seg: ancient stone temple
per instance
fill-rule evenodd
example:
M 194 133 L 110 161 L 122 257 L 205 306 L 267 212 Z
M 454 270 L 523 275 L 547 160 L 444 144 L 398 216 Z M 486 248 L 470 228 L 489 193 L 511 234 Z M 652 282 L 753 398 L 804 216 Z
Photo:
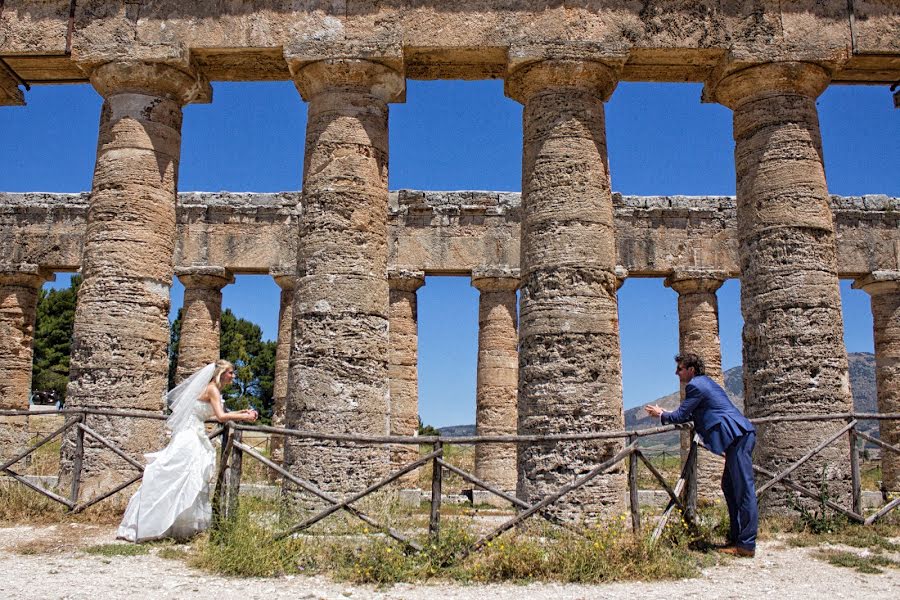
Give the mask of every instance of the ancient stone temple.
M 174 276 L 186 285 L 182 348 L 176 380 L 216 356 L 222 292 L 236 274 L 270 274 L 281 287 L 275 422 L 291 427 L 334 433 L 410 435 L 417 411 L 417 291 L 428 275 L 470 275 L 479 293 L 478 432 L 550 435 L 623 429 L 617 289 L 626 277 L 661 277 L 678 293 L 680 343 L 720 369 L 716 291 L 726 279 L 741 278 L 747 414 L 753 416 L 847 412 L 851 404 L 838 281 L 850 277 L 873 297 L 880 410 L 897 411 L 897 200 L 889 197 L 837 198 L 828 194 L 815 99 L 831 84 L 892 84 L 900 79 L 900 8 L 884 1 L 751 3 L 730 0 L 554 3 L 520 0 L 502 5 L 432 2 L 240 3 L 25 0 L 0 3 L 0 104 L 18 105 L 27 98 L 20 85 L 87 82 L 104 98 L 91 194 L 3 194 L 0 208 L 0 407 L 27 407 L 32 328 L 38 287 L 51 272 L 81 270 L 83 277 L 75 323 L 68 404 L 159 413 L 166 387 L 169 295 Z M 522 193 L 388 191 L 390 106 L 405 100 L 406 79 L 477 79 L 504 78 L 506 94 L 523 105 Z M 737 198 L 621 197 L 608 166 L 604 105 L 621 81 L 703 82 L 705 99 L 733 110 Z M 178 194 L 182 109 L 187 103 L 212 102 L 210 81 L 292 80 L 308 110 L 302 192 L 275 194 Z M 484 448 L 475 471 L 531 502 L 572 481 L 621 449 L 621 441 L 588 443 L 551 442 Z M 330 491 L 343 492 L 370 484 L 412 457 L 404 448 L 327 446 L 291 443 L 275 454 L 295 473 Z M 771 471 L 790 465 L 831 432 L 832 424 L 761 426 L 756 460 Z M 621 470 L 599 477 L 555 508 L 566 517 L 589 518 L 624 510 L 625 480 Z M 794 476 L 814 487 L 824 468 L 836 495 L 849 488 L 848 454 L 836 445 Z M 110 422 L 97 427 L 135 456 L 159 443 L 159 428 Z M 85 460 L 85 486 L 104 488 L 122 479 L 116 466 L 89 450 Z M 884 484 L 896 486 L 898 462 L 887 463 Z M 784 507 L 784 493 L 766 495 L 770 508 Z M 885 423 L 881 434 L 896 443 L 896 427 Z

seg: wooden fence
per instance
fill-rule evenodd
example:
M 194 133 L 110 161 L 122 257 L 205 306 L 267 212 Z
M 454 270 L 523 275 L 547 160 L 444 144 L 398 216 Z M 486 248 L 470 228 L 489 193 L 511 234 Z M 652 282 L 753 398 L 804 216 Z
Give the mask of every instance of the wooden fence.
M 355 506 L 358 501 L 428 463 L 432 464 L 429 536 L 437 537 L 440 533 L 443 472 L 453 473 L 475 486 L 503 498 L 517 509 L 517 514 L 475 541 L 463 555 L 476 552 L 493 539 L 536 514 L 556 525 L 578 532 L 577 524 L 562 520 L 548 509 L 552 504 L 601 475 L 615 469 L 620 462 L 627 461 L 629 500 L 632 529 L 638 533 L 642 526 L 638 495 L 637 475 L 640 462 L 645 466 L 669 496 L 669 501 L 652 534 L 653 541 L 659 538 L 674 510 L 679 509 L 692 527 L 696 513 L 696 461 L 699 437 L 694 435 L 687 458 L 676 481 L 671 485 L 638 446 L 639 438 L 668 432 L 679 427 L 671 425 L 638 430 L 577 434 L 455 437 L 431 436 L 410 437 L 333 434 L 229 423 L 215 427 L 209 438 L 222 437 L 213 498 L 216 523 L 235 514 L 239 496 L 244 456 L 258 461 L 290 483 L 325 502 L 328 506 L 316 514 L 276 534 L 275 540 L 298 533 L 338 511 L 345 511 L 412 549 L 421 550 L 422 546 L 406 534 L 379 522 Z M 66 418 L 64 424 L 0 465 L 0 472 L 77 513 L 119 492 L 142 478 L 143 465 L 87 424 L 92 416 L 163 420 L 165 416 L 129 411 L 86 409 L 65 409 L 57 412 Z M 758 498 L 780 485 L 818 502 L 860 524 L 871 525 L 899 506 L 900 498 L 892 499 L 866 518 L 863 514 L 858 440 L 862 439 L 888 452 L 900 454 L 900 449 L 856 429 L 860 420 L 898 420 L 900 414 L 842 413 L 838 414 L 777 416 L 751 419 L 753 423 L 832 421 L 841 425 L 833 433 L 795 462 L 777 473 L 756 465 L 754 471 L 767 480 L 756 488 Z M 597 440 L 621 439 L 625 445 L 620 451 L 575 480 L 532 504 L 510 495 L 464 470 L 444 460 L 444 444 L 522 443 Z M 364 490 L 339 498 L 292 473 L 243 441 L 244 432 L 259 432 L 296 438 L 359 445 L 429 445 L 431 452 L 399 468 Z M 790 478 L 792 473 L 825 448 L 847 435 L 849 443 L 852 494 L 850 507 L 842 506 Z M 67 497 L 42 487 L 14 470 L 14 466 L 41 447 L 71 429 L 75 429 L 72 481 Z M 137 471 L 134 476 L 110 490 L 88 499 L 81 499 L 79 490 L 84 452 L 85 435 L 92 438 L 130 464 Z M 0 411 L 0 417 L 28 416 L 29 411 Z

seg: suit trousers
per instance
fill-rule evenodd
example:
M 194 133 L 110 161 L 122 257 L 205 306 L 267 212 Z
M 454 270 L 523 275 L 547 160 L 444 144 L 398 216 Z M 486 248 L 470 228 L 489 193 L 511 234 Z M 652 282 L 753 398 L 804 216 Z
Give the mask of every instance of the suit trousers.
M 758 512 L 752 461 L 752 453 L 756 439 L 755 432 L 749 432 L 738 438 L 725 451 L 725 464 L 721 485 L 727 504 L 730 522 L 729 543 L 748 550 L 755 550 L 758 522 Z

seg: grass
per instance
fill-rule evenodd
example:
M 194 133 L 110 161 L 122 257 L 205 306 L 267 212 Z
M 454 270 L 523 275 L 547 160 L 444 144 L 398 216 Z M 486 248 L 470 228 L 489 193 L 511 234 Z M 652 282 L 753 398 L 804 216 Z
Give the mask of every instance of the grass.
M 463 582 L 548 581 L 592 583 L 629 580 L 659 580 L 697 576 L 700 568 L 715 558 L 689 549 L 692 539 L 681 520 L 672 521 L 661 544 L 651 545 L 648 531 L 636 537 L 629 532 L 627 519 L 622 517 L 588 528 L 582 537 L 546 524 L 535 522 L 493 540 L 482 550 L 463 559 L 462 554 L 481 534 L 473 519 L 444 517 L 440 537 L 432 541 L 421 532 L 416 539 L 426 548 L 421 552 L 412 551 L 390 538 L 365 527 L 344 523 L 317 534 L 272 541 L 271 536 L 282 525 L 272 504 L 256 499 L 242 500 L 237 517 L 220 530 L 203 535 L 196 540 L 187 560 L 190 565 L 211 572 L 235 576 L 264 577 L 299 573 L 328 575 L 337 580 L 382 585 L 406 581 L 450 580 Z M 404 516 L 398 509 L 383 509 L 382 513 L 393 516 L 395 528 L 423 532 L 424 519 L 421 515 Z
M 72 514 L 61 504 L 12 480 L 4 481 L 0 480 L 0 524 L 47 524 L 64 522 L 102 524 L 116 524 L 120 521 L 129 497 L 128 491 L 132 491 L 134 486 L 127 488 L 126 494 L 120 494 L 99 503 L 78 514 Z M 63 495 L 67 495 L 65 491 L 51 490 Z
M 150 554 L 150 547 L 147 545 L 124 543 L 108 543 L 91 546 L 84 549 L 84 552 L 88 554 L 106 557 L 135 556 Z
M 852 552 L 830 549 L 817 550 L 813 555 L 814 557 L 827 562 L 833 565 L 853 569 L 861 573 L 868 574 L 879 574 L 883 573 L 882 567 L 900 569 L 900 562 L 896 561 L 884 556 L 876 554 L 872 554 L 863 556 Z

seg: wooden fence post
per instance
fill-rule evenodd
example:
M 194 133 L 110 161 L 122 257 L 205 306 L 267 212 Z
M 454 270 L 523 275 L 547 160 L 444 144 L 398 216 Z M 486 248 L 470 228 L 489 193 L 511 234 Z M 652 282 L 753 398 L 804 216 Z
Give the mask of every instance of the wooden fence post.
M 215 488 L 213 493 L 212 506 L 213 515 L 212 522 L 212 528 L 217 529 L 224 520 L 224 512 L 227 508 L 226 501 L 226 475 L 227 465 L 233 442 L 231 424 L 226 422 L 223 425 L 220 444 L 219 459 L 217 468 Z
M 849 437 L 850 451 L 851 484 L 852 486 L 852 511 L 862 516 L 861 485 L 861 479 L 859 459 L 859 453 L 857 441 L 856 428 L 855 423 L 848 433 Z
M 641 530 L 638 485 L 638 457 L 635 451 L 629 455 L 628 477 L 630 508 L 633 534 L 637 535 Z M 636 441 L 636 436 L 629 436 L 627 442 L 630 445 Z
M 73 508 L 77 505 L 80 488 L 80 481 L 83 467 L 84 445 L 84 430 L 77 425 L 86 422 L 86 414 L 82 414 L 79 420 L 75 425 L 75 452 L 73 465 L 70 500 Z
M 442 485 L 442 467 L 438 460 L 441 456 L 436 456 L 432 463 L 433 467 L 431 497 L 431 509 L 429 527 L 429 534 L 431 538 L 437 539 L 439 535 L 440 525 L 440 516 Z M 436 452 L 442 450 L 443 444 L 440 440 L 433 443 L 433 451 Z
M 227 481 L 227 505 L 226 514 L 228 519 L 232 520 L 236 518 L 239 498 L 242 472 L 242 458 L 243 452 L 238 445 L 242 440 L 242 431 L 235 428 L 232 432 L 232 437 L 231 460 L 226 481 Z

